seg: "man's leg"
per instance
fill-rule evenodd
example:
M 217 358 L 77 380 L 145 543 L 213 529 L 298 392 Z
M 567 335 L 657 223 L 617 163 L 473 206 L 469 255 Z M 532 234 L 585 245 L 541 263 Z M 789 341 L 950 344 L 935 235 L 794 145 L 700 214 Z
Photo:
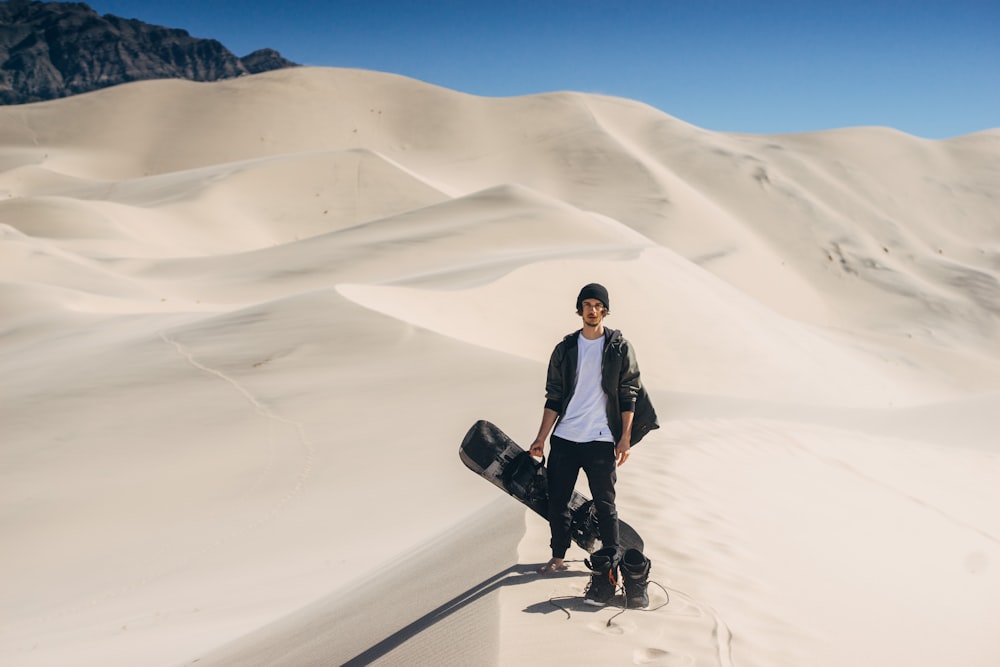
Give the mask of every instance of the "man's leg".
M 547 476 L 549 500 L 548 514 L 551 533 L 551 545 L 553 559 L 562 561 L 571 543 L 570 533 L 571 517 L 569 505 L 579 472 L 580 467 L 576 449 L 579 445 L 554 436 L 550 440 L 551 445 L 547 466 Z
M 594 442 L 584 444 L 580 446 L 584 455 L 583 468 L 587 477 L 595 508 L 601 540 L 603 547 L 619 546 L 619 526 L 615 502 L 616 496 L 615 488 L 617 473 L 614 443 Z

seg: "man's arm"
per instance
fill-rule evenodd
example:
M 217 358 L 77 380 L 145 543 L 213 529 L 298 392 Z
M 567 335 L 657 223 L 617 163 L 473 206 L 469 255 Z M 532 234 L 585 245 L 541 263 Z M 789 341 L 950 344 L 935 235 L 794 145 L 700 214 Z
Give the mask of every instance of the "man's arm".
M 564 391 L 561 369 L 563 357 L 563 347 L 561 343 L 556 345 L 551 354 L 547 370 L 546 385 L 546 400 L 541 424 L 538 433 L 529 450 L 531 455 L 540 458 L 544 456 L 544 445 L 558 418 Z
M 531 455 L 537 457 L 544 457 L 544 445 L 558 417 L 558 412 L 549 408 L 544 408 L 542 420 L 538 433 L 529 450 Z
M 620 368 L 618 382 L 618 393 L 619 407 L 622 412 L 633 411 L 637 400 L 641 384 L 640 373 L 634 350 L 628 341 L 623 341 L 622 348 L 624 357 Z
M 620 466 L 626 462 L 630 454 L 631 433 L 634 416 L 634 411 L 625 411 L 621 413 L 622 419 L 622 434 L 615 451 L 617 459 L 617 465 Z
M 620 371 L 618 395 L 622 426 L 620 438 L 615 450 L 618 466 L 623 465 L 630 456 L 631 436 L 635 408 L 640 386 L 640 374 L 634 351 L 627 341 L 622 345 L 625 357 Z

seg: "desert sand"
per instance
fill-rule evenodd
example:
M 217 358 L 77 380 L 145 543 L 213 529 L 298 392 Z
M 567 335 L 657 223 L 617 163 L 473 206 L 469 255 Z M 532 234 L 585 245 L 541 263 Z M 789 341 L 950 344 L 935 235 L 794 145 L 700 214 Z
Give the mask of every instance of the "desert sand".
M 700 129 L 636 101 L 567 92 L 515 98 L 479 98 L 386 73 L 304 67 L 218 83 L 147 81 L 53 102 L 0 108 L 0 581 L 0 662 L 4 665 L 561 665 L 994 667 L 1000 663 L 1000 344 L 1000 129 L 934 142 L 881 127 L 770 136 L 727 134 Z M 525 445 L 535 435 L 544 399 L 544 368 L 556 340 L 578 327 L 575 294 L 587 281 L 605 284 L 613 302 L 607 323 L 631 339 L 662 424 L 619 471 L 619 514 L 643 534 L 652 564 L 652 611 L 586 608 L 578 602 L 589 579 L 578 548 L 561 577 L 533 574 L 549 555 L 546 523 L 465 469 L 456 453 L 473 421 L 488 418 Z

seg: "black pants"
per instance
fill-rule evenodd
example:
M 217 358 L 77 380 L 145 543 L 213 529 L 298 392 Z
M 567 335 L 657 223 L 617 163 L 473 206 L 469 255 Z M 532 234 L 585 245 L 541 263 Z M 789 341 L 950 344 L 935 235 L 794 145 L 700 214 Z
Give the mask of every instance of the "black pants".
M 547 472 L 549 499 L 549 520 L 551 532 L 552 557 L 563 558 L 571 543 L 570 533 L 571 517 L 569 504 L 580 470 L 584 471 L 587 477 L 598 520 L 600 535 L 603 547 L 617 546 L 619 542 L 618 518 L 615 503 L 615 484 L 617 479 L 615 445 L 608 442 L 575 443 L 553 435 L 550 441 L 551 447 L 547 465 Z

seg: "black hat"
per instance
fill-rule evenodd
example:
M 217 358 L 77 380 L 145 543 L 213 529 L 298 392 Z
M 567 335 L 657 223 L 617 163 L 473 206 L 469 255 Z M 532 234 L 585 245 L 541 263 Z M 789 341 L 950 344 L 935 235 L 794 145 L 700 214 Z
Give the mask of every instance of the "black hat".
M 582 288 L 576 301 L 576 307 L 578 311 L 582 309 L 582 302 L 586 299 L 596 299 L 601 301 L 604 305 L 606 310 L 610 310 L 609 298 L 607 289 L 602 285 L 595 283 L 591 283 L 586 285 Z

